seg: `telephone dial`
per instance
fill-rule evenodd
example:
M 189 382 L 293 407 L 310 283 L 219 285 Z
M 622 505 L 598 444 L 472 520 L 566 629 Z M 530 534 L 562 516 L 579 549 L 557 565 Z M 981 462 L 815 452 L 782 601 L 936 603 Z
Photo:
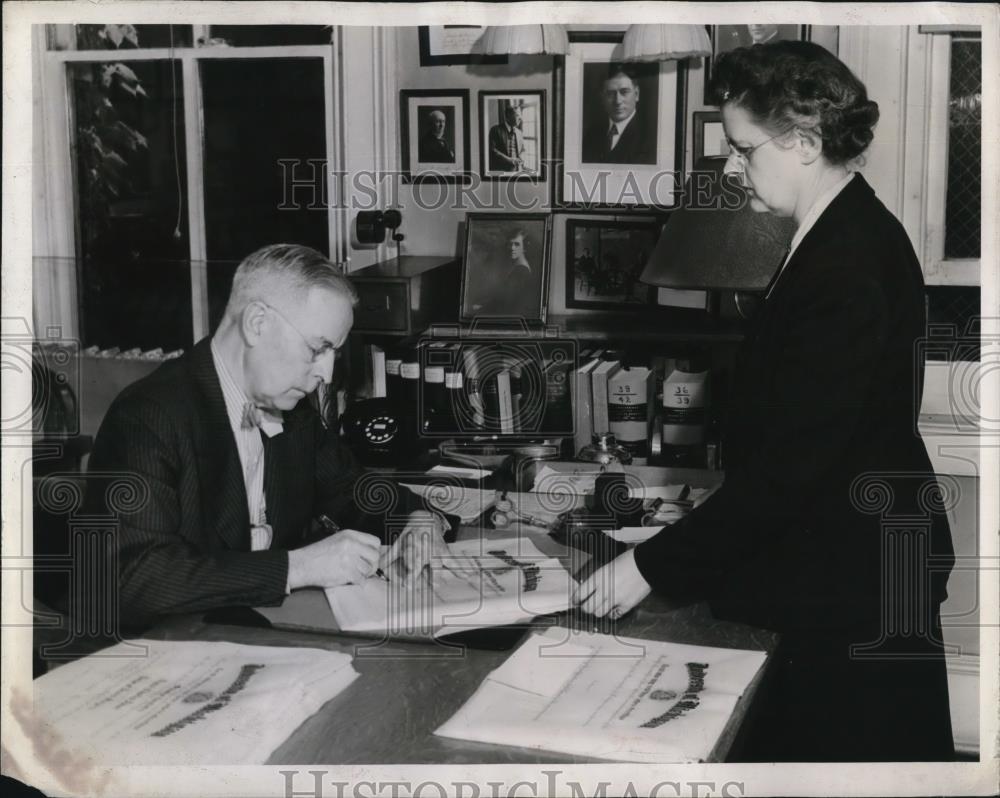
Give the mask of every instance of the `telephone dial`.
M 401 418 L 395 407 L 386 398 L 373 398 L 352 403 L 345 411 L 341 421 L 343 433 L 350 448 L 361 463 L 367 466 L 397 465 L 400 459 L 411 447 L 412 443 L 408 438 Z

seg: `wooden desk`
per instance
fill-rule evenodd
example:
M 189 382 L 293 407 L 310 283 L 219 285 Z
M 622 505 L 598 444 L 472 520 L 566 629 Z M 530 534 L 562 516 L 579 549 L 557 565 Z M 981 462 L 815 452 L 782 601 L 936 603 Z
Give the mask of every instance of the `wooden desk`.
M 350 653 L 361 677 L 308 720 L 272 755 L 269 765 L 426 763 L 532 764 L 596 762 L 601 760 L 524 748 L 500 746 L 435 737 L 433 731 L 463 706 L 489 672 L 500 666 L 513 650 L 497 651 L 455 647 L 443 641 L 411 642 L 365 638 L 335 632 L 319 633 L 287 629 L 261 629 L 207 624 L 199 618 L 183 618 L 159 626 L 154 633 L 169 639 L 220 640 L 259 645 L 309 646 Z M 596 630 L 628 637 L 700 645 L 772 651 L 775 641 L 773 634 L 742 625 L 715 620 L 703 604 L 680 606 L 653 595 L 620 621 L 601 621 L 574 611 L 535 621 L 540 626 L 558 624 L 580 629 Z M 293 593 L 277 616 L 283 622 L 312 624 L 317 617 L 333 623 L 324 595 L 318 589 Z M 762 675 L 763 667 L 739 703 L 711 754 L 710 761 L 724 761 Z M 569 558 L 563 562 L 573 570 L 587 555 L 565 548 L 539 532 L 525 532 L 544 553 Z M 482 533 L 478 528 L 466 527 L 459 531 L 462 538 Z M 508 537 L 510 532 L 486 531 L 489 537 Z
M 349 636 L 207 624 L 198 616 L 181 616 L 161 625 L 146 636 L 162 639 L 226 641 L 247 644 L 315 647 L 352 654 L 360 678 L 308 720 L 273 753 L 268 765 L 429 763 L 531 764 L 595 762 L 599 760 L 551 752 L 454 740 L 434 736 L 432 732 L 460 708 L 490 671 L 500 666 L 511 651 L 457 650 L 438 643 L 383 642 Z M 713 619 L 704 605 L 672 606 L 652 597 L 614 626 L 622 636 L 700 645 L 771 650 L 774 640 L 769 633 Z M 763 668 L 742 698 L 710 757 L 710 761 L 724 761 L 755 690 Z M 560 623 L 590 629 L 593 618 L 568 615 L 559 618 Z
M 247 644 L 311 647 L 350 653 L 360 677 L 301 726 L 269 758 L 272 765 L 456 763 L 463 764 L 570 764 L 602 761 L 559 753 L 454 740 L 433 736 L 433 732 L 462 706 L 490 671 L 500 666 L 512 651 L 458 649 L 441 642 L 381 641 L 333 632 L 323 633 L 207 623 L 201 615 L 171 617 L 144 635 L 155 639 L 225 641 Z M 705 605 L 675 605 L 653 595 L 619 621 L 602 620 L 600 631 L 645 639 L 743 649 L 772 650 L 776 638 L 770 633 L 713 618 Z M 763 667 L 744 695 L 708 760 L 724 761 L 763 673 Z M 283 605 L 289 616 L 316 615 L 327 607 L 321 590 L 297 591 Z M 536 620 L 538 625 L 558 624 L 593 631 L 596 618 L 573 612 Z M 538 531 L 526 533 L 545 554 L 564 555 L 569 551 Z M 691 480 L 691 484 L 709 484 L 720 477 L 709 472 L 669 471 L 669 475 Z M 665 469 L 643 470 L 643 479 L 661 479 Z M 484 533 L 474 526 L 459 530 L 462 537 Z M 510 532 L 486 531 L 487 536 L 506 537 Z M 575 565 L 582 556 L 572 549 Z

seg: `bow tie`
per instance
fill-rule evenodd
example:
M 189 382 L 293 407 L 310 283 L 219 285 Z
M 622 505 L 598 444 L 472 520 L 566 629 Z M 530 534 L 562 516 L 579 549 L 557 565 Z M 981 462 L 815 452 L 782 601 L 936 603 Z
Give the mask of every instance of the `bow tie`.
M 283 421 L 282 416 L 262 409 L 247 401 L 244 407 L 241 425 L 243 429 L 247 430 L 259 427 L 269 438 L 283 431 Z

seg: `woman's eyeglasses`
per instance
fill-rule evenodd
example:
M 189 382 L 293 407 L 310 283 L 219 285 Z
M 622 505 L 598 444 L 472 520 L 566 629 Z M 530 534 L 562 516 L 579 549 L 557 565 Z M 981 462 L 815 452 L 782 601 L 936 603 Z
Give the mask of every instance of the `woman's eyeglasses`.
M 747 147 L 738 145 L 727 137 L 726 140 L 730 150 L 730 156 L 735 157 L 748 166 L 750 162 L 750 157 L 754 152 L 768 143 L 786 134 L 789 131 L 783 131 L 755 145 Z

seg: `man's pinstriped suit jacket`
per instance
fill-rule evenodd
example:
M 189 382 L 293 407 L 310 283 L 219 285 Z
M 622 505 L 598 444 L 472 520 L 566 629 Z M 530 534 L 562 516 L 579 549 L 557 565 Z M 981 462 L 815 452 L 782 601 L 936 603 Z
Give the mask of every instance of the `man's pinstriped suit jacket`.
M 326 430 L 307 400 L 285 414 L 283 433 L 265 438 L 265 494 L 274 543 L 268 551 L 250 551 L 249 516 L 241 466 L 207 337 L 181 358 L 167 362 L 150 375 L 126 388 L 110 407 L 97 436 L 88 471 L 99 476 L 88 480 L 87 511 L 106 514 L 104 498 L 114 474 L 134 475 L 145 485 L 145 496 L 134 511 L 115 513 L 118 523 L 114 537 L 120 619 L 125 626 L 144 625 L 165 614 L 226 607 L 277 604 L 285 597 L 289 550 L 314 540 L 312 519 L 323 512 L 342 525 L 384 536 L 387 512 L 401 519 L 420 505 L 417 498 L 404 489 L 392 506 L 360 508 L 353 495 L 361 469 L 333 430 Z

